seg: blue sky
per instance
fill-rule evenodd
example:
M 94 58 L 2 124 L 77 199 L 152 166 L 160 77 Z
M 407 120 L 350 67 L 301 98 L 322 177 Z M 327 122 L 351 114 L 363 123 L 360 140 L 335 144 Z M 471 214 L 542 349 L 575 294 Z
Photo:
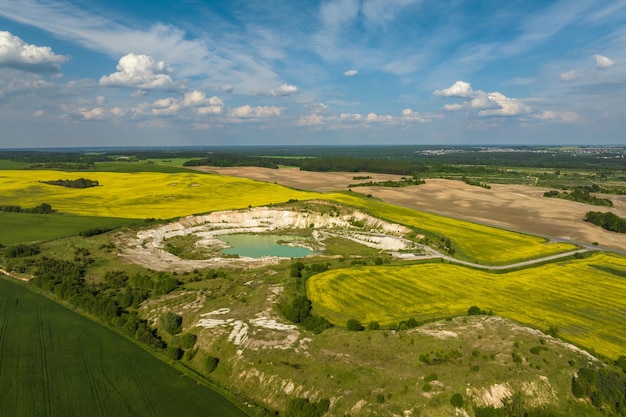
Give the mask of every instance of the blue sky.
M 0 148 L 28 147 L 209 145 L 436 144 L 547 144 L 626 145 L 626 0 L 511 1 L 357 0 L 303 1 L 106 0 L 59 1 L 51 0 L 0 0 Z

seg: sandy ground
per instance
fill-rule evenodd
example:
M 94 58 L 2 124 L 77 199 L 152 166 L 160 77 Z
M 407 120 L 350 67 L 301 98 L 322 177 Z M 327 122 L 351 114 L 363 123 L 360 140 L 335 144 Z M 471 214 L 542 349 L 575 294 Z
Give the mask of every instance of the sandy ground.
M 543 193 L 549 189 L 530 186 L 491 184 L 491 190 L 465 184 L 460 181 L 437 179 L 428 179 L 424 185 L 399 188 L 371 187 L 356 187 L 352 191 L 372 195 L 386 202 L 523 232 L 589 244 L 596 242 L 605 247 L 626 251 L 626 235 L 606 231 L 582 220 L 588 211 L 611 211 L 622 217 L 626 217 L 626 196 L 611 195 L 607 197 L 614 201 L 615 207 L 609 208 L 590 205 L 559 199 L 543 197 Z M 392 179 L 399 180 L 401 176 L 385 174 L 363 173 L 324 173 L 301 171 L 295 168 L 275 169 L 252 167 L 223 168 L 219 167 L 200 167 L 201 170 L 215 172 L 225 175 L 248 178 L 275 183 L 298 189 L 322 192 L 344 190 L 352 183 Z M 356 181 L 353 176 L 372 176 L 371 180 Z

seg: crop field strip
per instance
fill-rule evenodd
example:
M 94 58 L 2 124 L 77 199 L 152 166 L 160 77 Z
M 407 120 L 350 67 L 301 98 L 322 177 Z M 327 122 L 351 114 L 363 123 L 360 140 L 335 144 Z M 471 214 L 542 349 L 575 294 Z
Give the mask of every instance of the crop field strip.
M 61 416 L 84 416 L 127 415 L 152 417 L 160 415 L 245 416 L 238 408 L 209 389 L 186 377 L 182 379 L 179 372 L 151 356 L 141 348 L 117 334 L 9 280 L 0 278 L 0 337 L 0 417 Z
M 316 312 L 337 325 L 344 326 L 349 318 L 357 319 L 366 325 L 373 320 L 387 326 L 412 317 L 421 321 L 465 314 L 470 306 L 477 305 L 484 309 L 492 309 L 497 314 L 544 330 L 551 326 L 557 326 L 566 339 L 611 358 L 626 354 L 626 287 L 623 276 L 598 269 L 595 265 L 610 264 L 617 271 L 626 272 L 626 258 L 608 254 L 596 254 L 587 259 L 552 263 L 501 274 L 496 274 L 455 265 L 433 263 L 404 266 L 365 267 L 346 270 L 333 270 L 311 277 L 307 282 L 307 291 Z
M 347 194 L 328 194 L 326 198 L 362 209 L 375 216 L 397 223 L 413 227 L 427 234 L 443 236 L 451 240 L 456 251 L 455 255 L 461 259 L 486 265 L 505 265 L 532 259 L 543 257 L 574 250 L 577 246 L 566 243 L 548 243 L 545 238 L 505 230 L 402 207 L 392 205 L 375 200 L 355 197 Z

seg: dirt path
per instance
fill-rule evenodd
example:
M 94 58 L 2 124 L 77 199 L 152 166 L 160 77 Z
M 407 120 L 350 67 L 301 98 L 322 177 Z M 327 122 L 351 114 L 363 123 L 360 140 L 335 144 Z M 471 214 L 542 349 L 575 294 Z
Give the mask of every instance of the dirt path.
M 373 187 L 361 187 L 353 188 L 354 192 L 369 194 L 386 202 L 453 217 L 526 233 L 573 241 L 588 245 L 597 242 L 602 246 L 619 250 L 626 251 L 626 235 L 610 232 L 584 221 L 583 219 L 587 211 L 611 211 L 622 217 L 626 217 L 626 196 L 614 195 L 607 196 L 616 204 L 614 208 L 606 208 L 559 199 L 543 197 L 543 193 L 549 189 L 531 186 L 492 184 L 490 190 L 465 184 L 464 182 L 441 179 L 428 179 L 424 185 L 399 188 Z M 354 176 L 372 176 L 371 181 L 382 181 L 388 179 L 399 180 L 401 176 L 384 174 L 362 173 L 325 173 L 301 171 L 295 168 L 273 169 L 253 167 L 236 167 L 232 168 L 210 167 L 199 167 L 200 170 L 276 183 L 294 188 L 321 192 L 343 190 L 347 189 L 348 185 L 358 181 L 353 179 Z

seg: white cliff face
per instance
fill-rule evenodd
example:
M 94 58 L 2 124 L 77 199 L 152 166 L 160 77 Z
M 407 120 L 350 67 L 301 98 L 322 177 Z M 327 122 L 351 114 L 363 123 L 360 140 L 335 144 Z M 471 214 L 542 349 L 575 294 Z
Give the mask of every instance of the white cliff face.
M 281 261 L 277 258 L 263 258 L 257 259 L 240 257 L 236 259 L 218 258 L 196 261 L 181 259 L 162 249 L 166 240 L 176 236 L 194 235 L 198 237 L 197 245 L 221 247 L 225 245 L 216 237 L 223 234 L 242 233 L 261 233 L 294 229 L 314 229 L 313 237 L 319 241 L 328 236 L 341 236 L 371 247 L 386 250 L 403 250 L 412 248 L 414 243 L 401 237 L 410 232 L 410 228 L 397 224 L 393 224 L 357 211 L 341 215 L 308 211 L 284 210 L 267 207 L 259 207 L 245 210 L 222 211 L 198 216 L 191 216 L 151 229 L 139 231 L 134 241 L 124 249 L 121 255 L 136 263 L 141 264 L 153 269 L 183 269 L 219 266 L 259 266 Z

